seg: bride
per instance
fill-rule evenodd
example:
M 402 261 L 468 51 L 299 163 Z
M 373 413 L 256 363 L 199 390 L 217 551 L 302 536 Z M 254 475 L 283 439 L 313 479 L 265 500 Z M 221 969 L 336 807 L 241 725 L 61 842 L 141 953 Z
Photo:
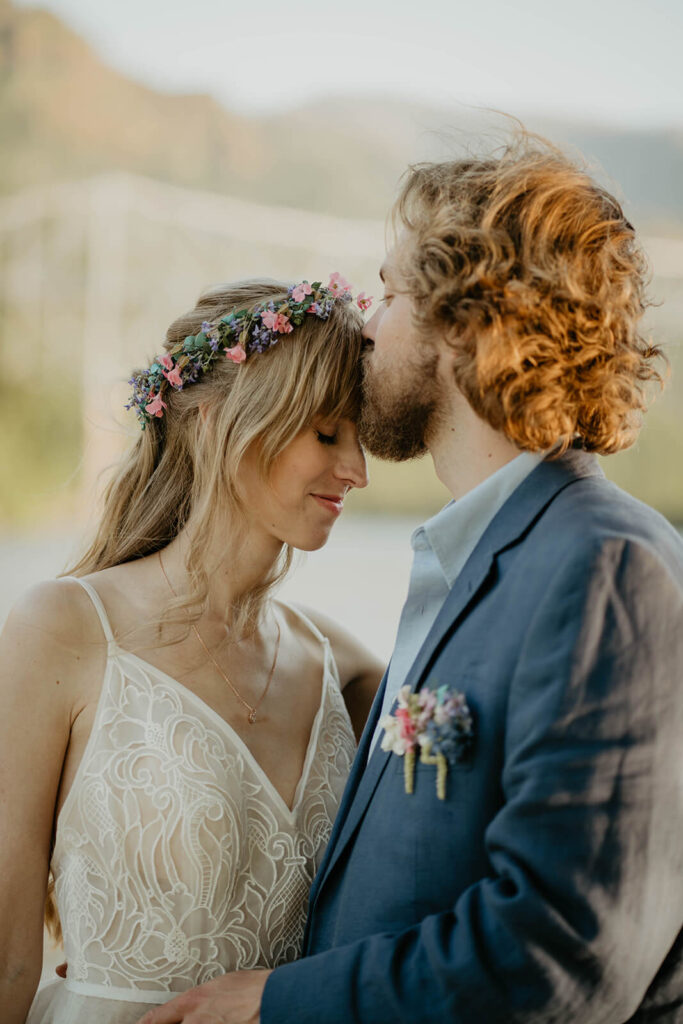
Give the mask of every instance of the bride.
M 324 849 L 381 669 L 374 657 L 334 624 L 274 600 L 273 589 L 289 567 L 292 549 L 315 550 L 325 543 L 350 488 L 367 485 L 366 467 L 355 429 L 361 344 L 360 319 L 345 281 L 335 273 L 328 286 L 251 281 L 212 290 L 169 328 L 164 354 L 132 379 L 132 404 L 144 429 L 107 489 L 103 516 L 92 546 L 68 576 L 36 586 L 14 607 L 1 638 L 0 1002 L 5 1024 L 128 1024 L 180 992 L 233 969 L 277 966 L 299 955 L 309 887 Z M 35 992 L 41 969 L 43 908 L 49 871 L 48 924 L 63 927 L 68 976 Z

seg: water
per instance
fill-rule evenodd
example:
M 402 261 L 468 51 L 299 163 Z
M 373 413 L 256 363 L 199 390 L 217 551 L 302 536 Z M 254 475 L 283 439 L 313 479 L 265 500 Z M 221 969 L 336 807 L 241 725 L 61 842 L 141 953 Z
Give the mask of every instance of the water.
M 298 556 L 299 562 L 280 590 L 282 599 L 318 609 L 343 624 L 385 661 L 391 653 L 400 612 L 407 590 L 412 554 L 409 541 L 411 532 L 419 523 L 419 519 L 356 516 L 343 519 L 335 526 L 328 544 L 320 551 Z M 75 534 L 66 532 L 5 536 L 0 541 L 0 623 L 4 622 L 9 609 L 22 591 L 37 581 L 57 575 L 78 552 L 78 539 Z

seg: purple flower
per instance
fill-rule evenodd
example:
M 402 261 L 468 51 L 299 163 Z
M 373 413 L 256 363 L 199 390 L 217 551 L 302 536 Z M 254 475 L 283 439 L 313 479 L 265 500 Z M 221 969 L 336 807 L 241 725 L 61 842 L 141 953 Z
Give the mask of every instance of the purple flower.
M 327 320 L 334 305 L 334 299 L 330 298 L 331 299 L 326 299 L 322 302 L 319 301 L 313 304 L 313 312 L 315 316 L 323 320 Z

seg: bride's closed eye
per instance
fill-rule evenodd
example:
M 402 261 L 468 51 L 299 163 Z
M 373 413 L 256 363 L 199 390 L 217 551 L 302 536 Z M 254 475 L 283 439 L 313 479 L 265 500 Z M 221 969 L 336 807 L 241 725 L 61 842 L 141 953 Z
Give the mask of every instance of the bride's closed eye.
M 315 431 L 318 441 L 322 444 L 327 445 L 331 445 L 336 443 L 337 439 L 337 434 L 326 434 L 321 431 L 316 429 Z

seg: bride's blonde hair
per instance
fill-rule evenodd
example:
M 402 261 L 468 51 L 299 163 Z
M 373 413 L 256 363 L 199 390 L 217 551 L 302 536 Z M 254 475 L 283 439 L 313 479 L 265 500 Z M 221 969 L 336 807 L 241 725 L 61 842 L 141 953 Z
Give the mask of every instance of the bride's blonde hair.
M 91 545 L 67 574 L 82 576 L 158 552 L 174 539 L 192 517 L 192 534 L 186 562 L 189 585 L 168 610 L 187 624 L 200 616 L 208 593 L 208 576 L 201 558 L 219 513 L 228 511 L 232 523 L 245 525 L 245 511 L 238 496 L 237 473 L 245 452 L 255 444 L 261 470 L 266 478 L 277 456 L 317 415 L 327 419 L 358 418 L 362 318 L 351 303 L 334 302 L 327 321 L 311 316 L 270 350 L 254 354 L 242 365 L 220 358 L 198 381 L 179 390 L 169 389 L 164 417 L 152 419 L 115 471 L 104 495 L 104 510 Z M 203 321 L 214 321 L 236 309 L 247 308 L 271 299 L 285 300 L 288 285 L 263 278 L 224 285 L 202 293 L 195 308 L 175 320 L 167 330 L 165 346 L 167 351 L 187 336 L 199 333 Z M 292 550 L 286 545 L 277 565 L 232 608 L 231 625 L 239 634 L 254 627 L 268 591 L 284 577 L 291 564 Z M 45 921 L 55 940 L 61 932 L 50 885 Z
M 252 355 L 244 365 L 220 358 L 200 380 L 178 391 L 170 389 L 166 396 L 168 406 L 162 418 L 153 418 L 116 471 L 104 494 L 104 511 L 92 544 L 69 573 L 78 577 L 157 552 L 177 536 L 192 515 L 192 536 L 187 562 L 189 588 L 181 604 L 199 614 L 207 592 L 207 577 L 201 558 L 218 512 L 228 511 L 232 522 L 244 522 L 244 512 L 238 496 L 237 473 L 246 451 L 255 445 L 262 473 L 267 477 L 276 457 L 317 416 L 357 418 L 361 346 L 361 315 L 349 304 L 335 302 L 326 321 L 311 316 L 270 350 Z M 285 300 L 288 286 L 277 281 L 251 280 L 214 288 L 201 295 L 194 309 L 175 320 L 167 331 L 165 346 L 167 351 L 188 335 L 199 333 L 203 320 L 214 321 L 237 308 L 250 307 L 266 300 Z M 288 549 L 276 576 L 264 580 L 233 609 L 233 626 L 240 631 L 253 624 L 266 592 L 281 578 L 292 558 Z

